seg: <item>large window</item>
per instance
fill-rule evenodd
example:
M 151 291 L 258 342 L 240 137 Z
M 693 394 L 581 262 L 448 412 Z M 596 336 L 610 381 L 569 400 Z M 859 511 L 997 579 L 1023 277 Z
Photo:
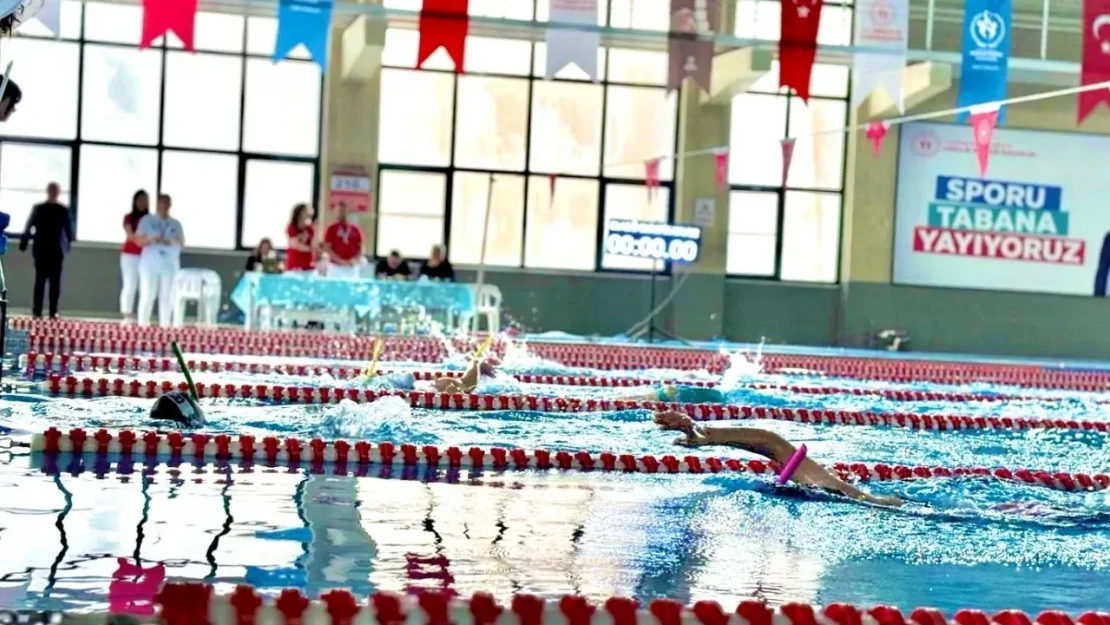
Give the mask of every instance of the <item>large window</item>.
M 829 283 L 837 280 L 844 171 L 845 135 L 840 131 L 848 121 L 848 69 L 843 66 L 816 64 L 813 69 L 809 103 L 778 90 L 778 63 L 747 92 L 733 98 L 730 136 L 729 181 L 731 185 L 726 273 L 734 275 Z M 780 4 L 775 0 L 737 0 L 736 35 L 745 38 L 778 40 Z M 847 45 L 851 41 L 852 11 L 847 3 L 826 2 L 817 41 L 822 44 Z M 783 185 L 781 141 L 788 136 L 796 139 L 790 170 Z
M 173 214 L 183 222 L 188 247 L 227 249 L 253 246 L 265 235 L 284 245 L 284 227 L 294 203 L 314 201 L 318 163 L 322 74 L 315 64 L 302 60 L 271 61 L 276 18 L 203 12 L 196 16 L 195 53 L 184 51 L 176 35 L 160 38 L 147 50 L 137 49 L 143 11 L 138 5 L 62 0 L 61 38 L 57 40 L 34 20 L 21 28 L 21 37 L 0 41 L 0 56 L 16 60 L 25 96 L 17 114 L 0 129 L 0 205 L 13 216 L 11 230 L 20 231 L 31 205 L 43 200 L 47 183 L 58 182 L 73 213 L 78 241 L 112 243 L 123 241 L 122 219 L 137 188 L 173 196 Z
M 599 83 L 593 83 L 576 67 L 565 68 L 551 80 L 545 79 L 545 43 L 468 36 L 464 75 L 455 75 L 449 58 L 439 50 L 422 69 L 415 69 L 418 39 L 415 29 L 389 28 L 385 40 L 380 111 L 377 254 L 397 249 L 407 256 L 426 257 L 432 244 L 447 244 L 450 260 L 460 264 L 483 263 L 493 265 L 550 269 L 647 271 L 652 263 L 603 255 L 597 246 L 609 218 L 628 217 L 665 221 L 673 216 L 672 197 L 673 160 L 665 159 L 660 168 L 660 184 L 650 199 L 644 183 L 646 160 L 674 153 L 678 98 L 666 92 L 667 57 L 664 51 L 612 48 L 598 49 Z M 599 23 L 626 28 L 665 28 L 670 17 L 664 3 L 657 0 L 614 0 L 608 14 L 600 16 Z M 547 21 L 548 0 L 471 0 L 470 14 Z M 384 0 L 388 8 L 419 10 L 418 0 Z

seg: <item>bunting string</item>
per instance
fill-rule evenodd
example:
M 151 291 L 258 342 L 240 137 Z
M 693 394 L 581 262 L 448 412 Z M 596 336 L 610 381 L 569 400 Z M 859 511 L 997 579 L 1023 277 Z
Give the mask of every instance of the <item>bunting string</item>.
M 1100 90 L 1110 89 L 1110 80 L 1102 82 L 1014 97 L 996 101 L 942 110 L 919 113 L 872 121 L 811 133 L 809 137 L 816 137 L 865 131 L 878 120 L 889 128 L 901 124 L 955 116 L 962 113 L 975 113 L 1013 105 L 1039 101 Z M 711 147 L 651 157 L 660 160 L 676 160 L 718 153 L 729 150 L 730 146 L 726 144 Z M 617 167 L 643 164 L 643 160 L 607 163 L 603 167 Z

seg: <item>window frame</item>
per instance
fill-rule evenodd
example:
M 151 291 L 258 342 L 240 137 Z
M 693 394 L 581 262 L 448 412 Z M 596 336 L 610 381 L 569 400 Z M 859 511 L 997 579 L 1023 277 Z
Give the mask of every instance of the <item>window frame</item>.
M 606 78 L 595 83 L 569 78 L 547 78 L 537 74 L 520 75 L 504 73 L 466 71 L 464 76 L 518 80 L 527 84 L 527 92 L 525 127 L 524 166 L 519 170 L 498 170 L 456 166 L 456 141 L 459 118 L 459 81 L 457 75 L 453 82 L 451 104 L 451 130 L 448 165 L 442 166 L 417 165 L 382 161 L 378 165 L 377 188 L 381 189 L 381 172 L 386 171 L 425 172 L 446 175 L 442 240 L 449 245 L 451 224 L 453 216 L 454 173 L 499 174 L 521 175 L 524 179 L 524 204 L 521 221 L 521 253 L 519 263 L 513 266 L 498 266 L 497 269 L 564 273 L 588 273 L 582 270 L 526 267 L 528 231 L 528 199 L 532 177 L 546 178 L 551 174 L 531 169 L 532 130 L 535 84 L 539 82 L 569 83 L 574 85 L 597 84 L 602 90 L 598 175 L 557 174 L 558 179 L 574 179 L 598 181 L 597 207 L 598 215 L 594 230 L 595 250 L 592 273 L 636 275 L 648 276 L 653 274 L 652 269 L 603 268 L 605 220 L 605 193 L 608 184 L 644 184 L 642 179 L 605 175 L 605 122 L 609 107 L 608 86 L 615 86 L 648 90 L 653 88 L 666 95 L 666 87 L 662 85 L 649 85 L 609 80 L 611 55 L 606 53 L 598 71 Z M 667 189 L 668 197 L 666 218 L 670 222 L 674 222 L 676 197 L 675 186 L 677 165 L 669 180 L 659 180 L 658 187 Z M 675 115 L 675 129 L 671 150 L 677 152 L 679 140 L 679 122 L 682 112 L 682 99 L 676 96 Z M 451 69 L 424 69 L 395 65 L 383 65 L 383 69 L 454 74 Z M 373 199 L 379 227 L 375 229 L 373 248 L 378 250 L 382 216 L 378 207 L 379 193 Z M 529 68 L 535 68 L 536 44 L 541 42 L 533 41 L 529 48 Z M 662 269 L 655 271 L 655 275 L 671 275 L 671 263 L 664 263 Z M 611 16 L 612 4 L 606 1 L 606 24 Z
M 113 246 L 117 244 L 99 241 L 83 241 L 76 225 L 80 207 L 79 173 L 81 145 L 90 145 L 110 147 L 155 149 L 157 153 L 157 188 L 148 192 L 160 191 L 163 181 L 163 160 L 166 151 L 208 154 L 233 155 L 237 157 L 238 180 L 235 199 L 236 211 L 234 218 L 234 247 L 229 249 L 190 247 L 197 250 L 231 252 L 252 249 L 241 244 L 243 229 L 247 162 L 253 160 L 262 160 L 303 163 L 313 166 L 313 185 L 311 202 L 315 203 L 320 193 L 320 160 L 323 147 L 323 120 L 325 116 L 324 81 L 322 77 L 318 101 L 320 113 L 317 133 L 316 156 L 295 156 L 248 151 L 243 149 L 245 119 L 247 64 L 250 59 L 271 60 L 269 55 L 248 52 L 247 42 L 249 19 L 243 19 L 241 36 L 243 44 L 241 53 L 218 50 L 197 50 L 198 53 L 238 59 L 241 67 L 240 84 L 240 119 L 237 149 L 229 150 L 178 147 L 165 144 L 165 106 L 167 61 L 169 52 L 186 53 L 180 46 L 168 45 L 166 36 L 160 37 L 143 53 L 158 53 L 161 70 L 159 93 L 158 128 L 156 144 L 148 145 L 108 141 L 95 141 L 84 139 L 81 121 L 84 108 L 83 96 L 86 46 L 128 49 L 137 49 L 135 44 L 86 39 L 87 2 L 79 2 L 80 15 L 78 34 L 74 37 L 60 36 L 56 38 L 42 35 L 21 35 L 26 38 L 38 41 L 60 41 L 78 44 L 76 97 L 76 135 L 72 140 L 17 136 L 4 134 L 0 125 L 0 143 L 13 143 L 48 146 L 68 147 L 72 154 L 69 180 L 65 183 L 70 190 L 70 215 L 74 225 L 78 245 Z M 6 233 L 11 237 L 21 236 L 24 224 L 10 223 Z M 282 63 L 314 63 L 309 60 L 285 59 Z

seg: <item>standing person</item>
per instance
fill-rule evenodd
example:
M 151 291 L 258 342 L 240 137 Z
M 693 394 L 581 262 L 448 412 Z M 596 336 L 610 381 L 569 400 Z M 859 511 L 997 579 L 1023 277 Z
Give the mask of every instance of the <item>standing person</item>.
M 396 249 L 391 251 L 387 257 L 379 260 L 376 264 L 375 269 L 375 276 L 379 279 L 399 279 L 403 280 L 408 279 L 411 275 L 411 269 L 406 261 L 405 262 L 399 250 Z
M 436 245 L 432 247 L 430 257 L 422 265 L 420 269 L 420 275 L 430 279 L 450 282 L 454 282 L 456 278 L 454 269 L 450 262 L 446 257 L 443 245 Z
M 16 109 L 16 105 L 21 101 L 22 93 L 15 81 L 9 79 L 8 85 L 2 95 L 0 95 L 0 122 L 6 122 Z M 2 28 L 0 28 L 0 34 L 4 34 Z
M 133 195 L 131 211 L 124 217 L 123 226 L 125 233 L 125 241 L 121 249 L 120 266 L 122 281 L 120 297 L 120 310 L 124 323 L 132 323 L 135 300 L 139 286 L 139 265 L 142 248 L 138 242 L 136 233 L 139 223 L 143 217 L 149 213 L 149 197 L 145 190 L 139 189 Z
M 32 253 L 35 267 L 35 280 L 32 307 L 34 317 L 42 317 L 44 291 L 49 281 L 49 314 L 52 319 L 57 317 L 60 295 L 63 260 L 74 238 L 72 224 L 67 207 L 59 203 L 60 188 L 56 182 L 50 182 L 46 187 L 47 201 L 34 206 L 27 222 L 20 240 L 20 251 L 26 251 L 29 240 L 33 237 Z
M 313 243 L 315 232 L 313 224 L 313 209 L 306 203 L 299 203 L 294 206 L 289 223 L 286 230 L 287 240 L 285 259 L 285 271 L 311 271 L 314 267 L 314 252 Z
M 181 223 L 169 215 L 172 199 L 168 194 L 160 194 L 157 199 L 156 212 L 148 214 L 141 219 L 136 234 L 137 239 L 142 248 L 140 263 L 140 279 L 138 321 L 140 325 L 148 325 L 153 311 L 154 301 L 157 297 L 159 310 L 158 318 L 160 326 L 170 326 L 172 319 L 174 282 L 176 273 L 180 265 L 180 254 L 184 244 L 184 235 Z
M 363 234 L 359 226 L 349 221 L 348 210 L 345 202 L 339 202 L 336 207 L 336 222 L 330 225 L 327 229 L 324 236 L 324 247 L 329 257 L 328 277 L 341 278 L 357 278 L 359 274 L 359 269 L 364 260 L 363 255 Z

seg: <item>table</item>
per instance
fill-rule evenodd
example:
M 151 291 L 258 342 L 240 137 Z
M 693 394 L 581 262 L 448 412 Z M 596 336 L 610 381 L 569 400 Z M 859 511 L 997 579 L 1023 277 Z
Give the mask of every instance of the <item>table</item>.
M 245 313 L 247 328 L 257 327 L 259 307 L 303 309 L 350 310 L 361 317 L 378 315 L 384 307 L 404 307 L 419 305 L 430 311 L 443 311 L 451 318 L 465 317 L 474 314 L 474 298 L 471 286 L 457 283 L 363 279 L 339 279 L 299 273 L 271 274 L 248 272 L 242 275 L 231 292 L 229 300 Z

